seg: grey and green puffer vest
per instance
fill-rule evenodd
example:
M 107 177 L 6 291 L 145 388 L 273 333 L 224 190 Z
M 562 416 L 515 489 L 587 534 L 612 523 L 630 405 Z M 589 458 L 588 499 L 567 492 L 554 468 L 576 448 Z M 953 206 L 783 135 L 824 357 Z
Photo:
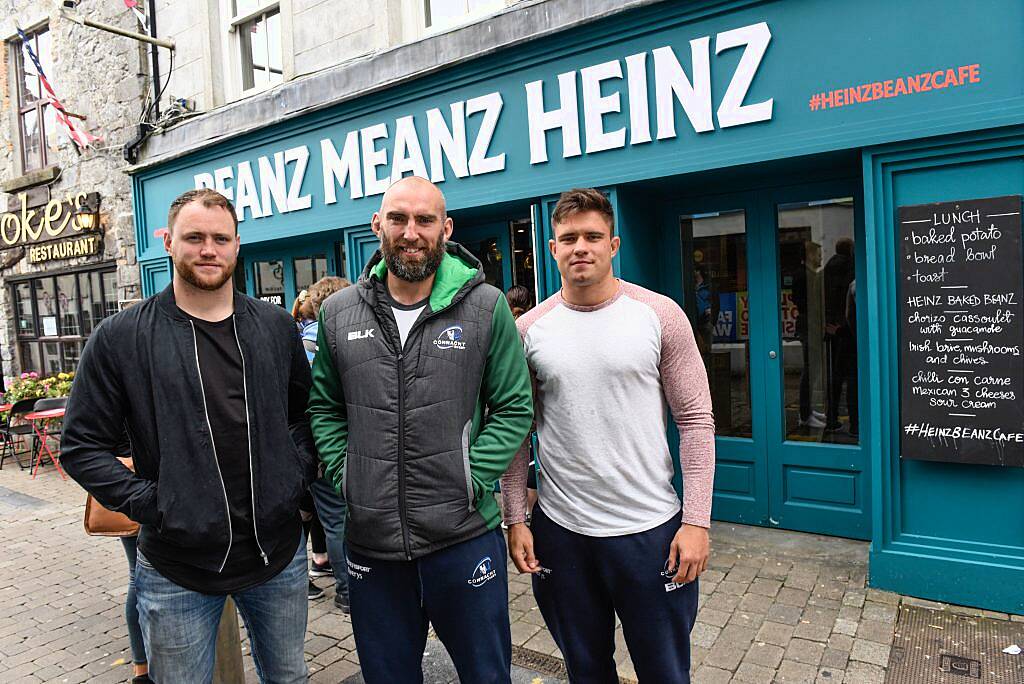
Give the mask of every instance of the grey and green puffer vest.
M 527 367 L 511 312 L 500 290 L 485 283 L 480 262 L 460 246 L 449 241 L 427 305 L 400 346 L 398 329 L 383 289 L 387 270 L 378 250 L 357 284 L 332 295 L 321 308 L 317 356 L 313 364 L 313 382 L 308 413 L 327 476 L 345 496 L 348 506 L 347 543 L 362 555 L 389 560 L 413 559 L 482 534 L 498 525 L 500 514 L 491 492 L 528 432 L 532 421 L 532 395 Z

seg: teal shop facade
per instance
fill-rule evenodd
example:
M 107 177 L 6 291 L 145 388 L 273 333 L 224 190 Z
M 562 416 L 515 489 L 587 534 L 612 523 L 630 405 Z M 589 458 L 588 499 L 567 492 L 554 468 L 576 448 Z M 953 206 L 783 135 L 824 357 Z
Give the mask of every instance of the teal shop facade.
M 691 316 L 709 370 L 718 432 L 715 519 L 870 540 L 870 584 L 910 595 L 1024 614 L 1024 469 L 901 460 L 899 443 L 898 206 L 1024 193 L 1024 5 L 1015 0 L 863 2 L 780 1 L 652 2 L 568 25 L 435 70 L 224 136 L 144 158 L 133 174 L 138 257 L 146 296 L 170 282 L 171 268 L 159 237 L 171 199 L 190 187 L 215 187 L 232 196 L 239 211 L 243 255 L 236 284 L 250 293 L 289 307 L 300 287 L 329 272 L 355 279 L 377 245 L 368 223 L 390 181 L 410 173 L 431 178 L 443 189 L 456 225 L 454 239 L 472 246 L 500 287 L 524 283 L 541 299 L 559 290 L 559 276 L 547 254 L 551 211 L 559 192 L 575 186 L 600 186 L 612 200 L 623 245 L 614 265 L 619 276 L 673 296 Z M 837 282 L 849 335 L 836 346 Z M 353 67 L 374 70 L 377 57 Z M 401 57 L 425 46 L 396 48 Z M 536 3 L 508 15 L 544 8 Z

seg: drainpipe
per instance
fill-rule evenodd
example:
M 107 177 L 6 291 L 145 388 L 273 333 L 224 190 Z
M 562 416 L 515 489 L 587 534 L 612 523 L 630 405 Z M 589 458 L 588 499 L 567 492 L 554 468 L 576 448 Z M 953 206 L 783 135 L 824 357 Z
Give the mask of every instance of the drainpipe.
M 152 120 L 156 120 L 159 116 L 159 104 L 158 100 L 160 88 L 160 73 L 157 46 L 152 43 L 150 47 L 151 53 L 152 75 L 153 105 L 152 103 L 153 113 Z M 156 0 L 148 0 L 147 7 L 147 15 L 149 19 L 149 33 L 153 38 L 157 38 L 156 13 Z

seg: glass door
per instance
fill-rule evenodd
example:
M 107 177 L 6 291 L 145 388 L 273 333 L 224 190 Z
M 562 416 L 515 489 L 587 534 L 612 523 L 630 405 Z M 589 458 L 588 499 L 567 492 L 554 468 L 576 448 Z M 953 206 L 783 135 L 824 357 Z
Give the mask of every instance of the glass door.
M 679 282 L 665 289 L 680 293 L 708 374 L 716 425 L 715 518 L 851 537 L 870 538 L 868 470 L 861 439 L 858 339 L 856 235 L 860 232 L 858 201 L 850 183 L 700 198 L 674 206 L 670 219 L 680 250 Z
M 776 355 L 766 374 L 766 409 L 769 413 L 768 450 L 771 523 L 788 528 L 865 539 L 870 538 L 870 493 L 867 451 L 861 447 L 861 370 L 858 358 L 857 274 L 863 267 L 858 263 L 856 246 L 861 223 L 858 196 L 848 184 L 791 188 L 766 194 L 763 200 L 769 237 L 764 247 L 764 286 L 776 292 L 775 306 L 766 325 Z
M 681 205 L 674 214 L 674 222 L 680 244 L 683 302 L 708 374 L 716 426 L 717 444 L 714 510 L 715 517 L 750 524 L 764 524 L 768 516 L 768 476 L 763 455 L 766 436 L 764 404 L 764 366 L 755 362 L 765 354 L 766 339 L 757 323 L 767 302 L 763 289 L 753 286 L 759 276 L 757 265 L 761 259 L 754 229 L 758 224 L 758 207 L 749 195 L 703 198 L 694 204 Z

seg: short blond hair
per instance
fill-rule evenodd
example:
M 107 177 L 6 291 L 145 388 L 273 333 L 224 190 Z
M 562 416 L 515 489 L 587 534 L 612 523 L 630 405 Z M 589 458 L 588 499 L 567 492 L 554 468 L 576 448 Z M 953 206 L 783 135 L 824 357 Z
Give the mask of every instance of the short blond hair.
M 318 317 L 322 304 L 329 296 L 342 289 L 351 285 L 350 281 L 344 278 L 333 276 L 326 276 L 309 287 L 307 291 L 307 298 L 303 304 L 312 315 L 312 319 Z

